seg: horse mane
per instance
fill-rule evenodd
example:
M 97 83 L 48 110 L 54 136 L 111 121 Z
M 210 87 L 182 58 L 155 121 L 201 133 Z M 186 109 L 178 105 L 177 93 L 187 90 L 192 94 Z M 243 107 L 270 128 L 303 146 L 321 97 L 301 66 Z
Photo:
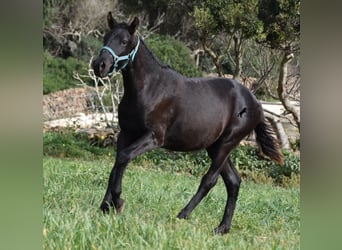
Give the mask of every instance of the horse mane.
M 178 72 L 175 70 L 169 65 L 161 61 L 155 54 L 147 45 L 144 40 L 140 37 L 140 41 L 144 46 L 148 54 L 153 60 L 155 62 L 162 68 L 165 69 L 169 69 L 173 71 L 174 71 Z

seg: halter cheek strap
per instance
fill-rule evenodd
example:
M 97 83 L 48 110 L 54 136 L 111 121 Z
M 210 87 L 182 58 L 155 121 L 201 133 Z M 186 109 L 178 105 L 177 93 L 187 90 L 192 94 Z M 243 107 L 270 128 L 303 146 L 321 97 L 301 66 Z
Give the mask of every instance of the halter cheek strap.
M 138 38 L 137 44 L 135 47 L 129 54 L 121 56 L 117 56 L 113 50 L 111 48 L 107 46 L 103 46 L 100 51 L 100 53 L 104 50 L 108 51 L 111 54 L 113 58 L 113 70 L 108 74 L 109 76 L 118 71 L 126 67 L 131 59 L 132 63 L 138 50 L 140 44 L 140 40 L 138 36 Z M 120 67 L 118 66 L 119 62 L 121 62 L 122 61 L 127 61 Z

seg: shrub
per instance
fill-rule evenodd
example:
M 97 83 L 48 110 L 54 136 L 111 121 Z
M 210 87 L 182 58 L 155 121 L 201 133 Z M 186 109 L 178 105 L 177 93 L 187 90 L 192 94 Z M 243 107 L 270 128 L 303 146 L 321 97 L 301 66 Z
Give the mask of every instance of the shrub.
M 77 59 L 71 57 L 64 59 L 56 57 L 56 58 L 47 52 L 44 52 L 43 71 L 43 94 L 46 94 L 60 90 L 66 89 L 71 87 L 75 87 L 79 82 L 73 78 L 73 72 L 76 71 L 82 74 L 87 74 L 88 64 Z
M 75 57 L 79 58 L 78 59 L 83 61 L 89 63 L 90 60 L 92 56 L 95 57 L 99 54 L 100 48 L 101 48 L 103 43 L 102 39 L 97 38 L 97 37 L 90 36 L 86 36 L 82 38 L 82 40 L 78 46 L 78 47 Z
M 269 160 L 261 158 L 258 154 L 258 150 L 256 147 L 248 145 L 244 145 L 233 150 L 230 155 L 232 161 L 235 167 L 237 168 L 243 179 L 259 183 L 271 183 L 283 186 L 299 185 L 300 164 L 300 160 L 298 156 L 288 151 L 284 151 L 285 161 L 285 165 L 281 166 Z M 153 168 L 178 172 L 185 172 L 197 176 L 203 176 L 207 171 L 211 163 L 209 158 L 204 150 L 195 152 L 181 153 L 179 152 L 175 153 L 159 149 L 145 153 L 134 160 L 135 164 L 142 165 L 142 166 L 147 165 Z
M 147 44 L 160 60 L 169 65 L 177 71 L 189 77 L 202 76 L 201 72 L 196 66 L 192 57 L 191 58 L 191 53 L 189 49 L 181 42 L 167 36 L 161 36 L 155 34 L 146 39 Z
M 290 151 L 284 151 L 285 161 L 285 165 L 281 166 L 269 160 L 261 158 L 258 154 L 258 148 L 248 145 L 243 145 L 233 150 L 230 156 L 233 163 L 243 179 L 259 183 L 271 183 L 286 187 L 299 184 L 300 164 L 300 158 Z M 79 158 L 89 160 L 101 158 L 106 158 L 112 161 L 115 154 L 113 147 L 101 148 L 97 146 L 85 136 L 74 132 L 74 131 L 66 129 L 59 132 L 49 132 L 44 134 L 43 139 L 43 151 L 46 156 L 60 157 Z M 144 168 L 161 170 L 165 171 L 186 173 L 200 177 L 206 173 L 211 163 L 209 158 L 204 150 L 193 152 L 172 152 L 161 149 L 155 149 L 155 150 L 147 152 L 132 160 L 134 164 Z M 100 140 L 105 140 L 109 138 L 103 138 Z
M 284 150 L 283 152 L 285 159 L 284 166 L 280 166 L 280 165 L 270 160 L 264 159 L 259 156 L 257 148 L 252 146 L 246 145 L 247 146 L 242 146 L 234 150 L 231 154 L 231 158 L 234 164 L 244 178 L 257 182 L 267 182 L 271 181 L 279 185 L 285 186 L 289 185 L 290 180 L 293 176 L 298 185 L 299 178 L 296 179 L 300 172 L 300 158 L 293 153 L 289 151 Z
M 58 132 L 47 132 L 43 134 L 43 155 L 48 156 L 66 158 L 78 158 L 86 160 L 90 160 L 102 158 L 106 156 L 112 157 L 113 153 L 113 147 L 101 148 L 96 146 L 92 146 L 89 142 L 88 138 L 77 133 L 70 129 L 65 129 Z
M 72 57 L 68 57 L 66 60 L 59 57 L 54 57 L 47 51 L 43 53 L 44 57 L 43 66 L 43 94 L 46 94 L 60 90 L 75 87 L 79 82 L 73 78 L 73 72 L 77 72 L 80 74 L 87 75 L 87 71 L 89 66 L 87 60 L 89 61 L 91 55 L 87 53 L 96 54 L 98 53 L 97 49 L 101 47 L 101 43 L 98 39 L 90 38 L 83 40 L 83 45 L 79 48 L 78 55 L 79 59 Z M 146 40 L 150 47 L 161 60 L 176 70 L 185 75 L 191 77 L 202 75 L 200 71 L 196 66 L 191 56 L 190 50 L 182 43 L 176 40 L 166 36 L 153 35 Z M 88 84 L 93 85 L 91 79 L 88 79 Z

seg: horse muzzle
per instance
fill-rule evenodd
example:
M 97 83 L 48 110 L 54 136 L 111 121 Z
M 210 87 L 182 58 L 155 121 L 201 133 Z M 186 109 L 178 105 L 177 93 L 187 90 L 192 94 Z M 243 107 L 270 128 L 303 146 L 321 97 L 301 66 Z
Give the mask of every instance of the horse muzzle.
M 109 61 L 111 60 L 108 60 L 100 56 L 97 59 L 92 62 L 92 67 L 96 76 L 102 78 L 108 76 L 111 71 L 112 66 L 113 66 L 112 62 Z

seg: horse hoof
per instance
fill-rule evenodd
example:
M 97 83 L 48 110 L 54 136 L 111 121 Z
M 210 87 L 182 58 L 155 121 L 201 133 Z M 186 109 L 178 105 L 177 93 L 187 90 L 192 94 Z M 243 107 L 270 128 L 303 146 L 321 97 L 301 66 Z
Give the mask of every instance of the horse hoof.
M 177 218 L 182 219 L 187 219 L 190 217 L 182 210 L 177 216 Z
M 121 214 L 122 213 L 124 209 L 124 205 L 126 204 L 122 203 L 119 207 L 116 208 L 117 214 Z
M 103 201 L 100 207 L 101 211 L 102 209 L 103 214 L 108 214 L 110 210 L 110 204 L 108 202 L 104 201 Z
M 228 228 L 224 226 L 220 226 L 215 229 L 214 230 L 214 234 L 222 235 L 225 234 L 229 233 L 230 228 Z

